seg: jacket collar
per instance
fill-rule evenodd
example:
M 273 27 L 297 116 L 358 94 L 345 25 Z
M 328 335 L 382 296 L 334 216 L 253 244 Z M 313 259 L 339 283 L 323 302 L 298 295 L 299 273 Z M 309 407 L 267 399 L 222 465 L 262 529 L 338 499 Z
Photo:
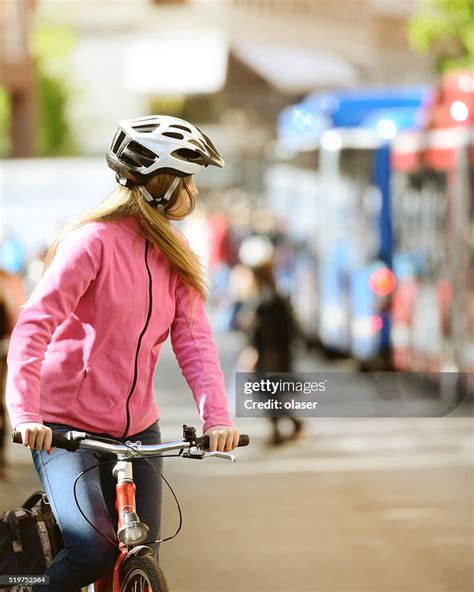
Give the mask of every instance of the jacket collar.
M 142 228 L 140 223 L 135 216 L 131 215 L 116 222 L 125 230 L 136 235 L 137 234 L 141 235 L 142 231 Z

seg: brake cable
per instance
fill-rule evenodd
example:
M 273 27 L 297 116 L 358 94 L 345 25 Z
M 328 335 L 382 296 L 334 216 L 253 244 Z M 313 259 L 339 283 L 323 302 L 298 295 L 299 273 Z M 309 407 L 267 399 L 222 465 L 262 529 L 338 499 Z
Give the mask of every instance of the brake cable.
M 148 463 L 156 473 L 157 472 L 168 487 L 176 503 L 179 517 L 179 523 L 176 531 L 173 535 L 147 543 L 149 544 L 166 542 L 176 537 L 180 531 L 182 527 L 183 520 L 181 507 L 178 499 L 171 485 L 161 471 L 150 462 L 149 458 L 158 458 L 181 457 L 181 454 L 166 454 L 147 457 L 139 450 L 133 446 L 115 439 L 100 436 L 90 435 L 91 438 L 100 441 L 123 445 L 130 449 L 136 454 L 136 453 Z M 74 500 L 79 511 L 88 524 L 104 539 L 115 547 L 119 548 L 118 544 L 100 531 L 94 525 L 87 517 L 80 506 L 77 496 L 77 486 L 79 479 L 89 471 L 100 466 L 117 462 L 116 458 L 104 461 L 90 467 L 80 472 L 75 479 L 73 487 Z M 131 462 L 135 459 L 123 459 L 127 462 Z

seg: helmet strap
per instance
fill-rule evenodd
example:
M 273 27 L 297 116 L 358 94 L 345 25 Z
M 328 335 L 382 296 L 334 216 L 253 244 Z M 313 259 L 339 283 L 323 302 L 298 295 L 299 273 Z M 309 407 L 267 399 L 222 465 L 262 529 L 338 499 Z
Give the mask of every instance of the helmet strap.
M 115 178 L 117 183 L 124 187 L 131 189 L 132 188 L 136 186 L 135 182 L 123 176 L 122 176 L 118 173 L 116 173 Z
M 151 205 L 157 209 L 162 213 L 164 213 L 165 204 L 162 202 L 168 202 L 176 189 L 181 179 L 180 177 L 176 177 L 172 182 L 170 186 L 163 197 L 158 199 L 153 197 L 144 185 L 139 185 L 138 188 L 147 202 Z
M 180 177 L 175 177 L 167 191 L 163 197 L 162 200 L 168 202 L 171 197 L 176 189 L 181 179 Z

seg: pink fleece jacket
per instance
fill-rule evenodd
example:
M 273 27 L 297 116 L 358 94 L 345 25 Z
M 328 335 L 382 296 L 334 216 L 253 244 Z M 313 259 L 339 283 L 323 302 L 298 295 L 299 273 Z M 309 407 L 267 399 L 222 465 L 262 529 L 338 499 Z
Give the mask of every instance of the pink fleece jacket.
M 160 417 L 153 395 L 153 376 L 162 345 L 170 332 L 173 350 L 198 407 L 204 430 L 216 425 L 233 425 L 228 412 L 222 371 L 202 299 L 197 292 L 186 286 L 161 252 L 141 236 L 139 222 L 132 216 L 116 222 L 89 223 L 69 233 L 60 241 L 55 257 L 23 309 L 12 335 L 9 349 L 6 403 L 13 429 L 21 422 L 53 422 L 69 424 L 81 429 L 121 436 L 132 435 L 141 431 Z

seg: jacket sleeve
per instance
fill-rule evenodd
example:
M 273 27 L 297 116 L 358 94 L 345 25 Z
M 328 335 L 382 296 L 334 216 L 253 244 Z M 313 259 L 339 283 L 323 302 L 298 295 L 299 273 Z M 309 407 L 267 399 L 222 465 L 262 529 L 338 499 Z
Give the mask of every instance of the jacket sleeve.
M 175 318 L 171 326 L 171 340 L 172 346 L 182 372 L 193 394 L 203 425 L 203 432 L 212 427 L 218 425 L 233 426 L 228 410 L 228 401 L 225 393 L 224 378 L 220 365 L 217 349 L 214 341 L 202 298 L 195 290 L 185 285 L 178 279 L 176 291 L 176 307 Z
M 13 429 L 21 422 L 43 422 L 39 411 L 41 366 L 48 346 L 55 330 L 75 308 L 79 300 L 99 272 L 102 258 L 102 243 L 99 237 L 92 235 L 90 230 L 85 225 L 72 231 L 60 240 L 53 260 L 32 293 L 20 314 L 11 337 L 7 359 L 8 369 L 6 391 L 6 404 Z

